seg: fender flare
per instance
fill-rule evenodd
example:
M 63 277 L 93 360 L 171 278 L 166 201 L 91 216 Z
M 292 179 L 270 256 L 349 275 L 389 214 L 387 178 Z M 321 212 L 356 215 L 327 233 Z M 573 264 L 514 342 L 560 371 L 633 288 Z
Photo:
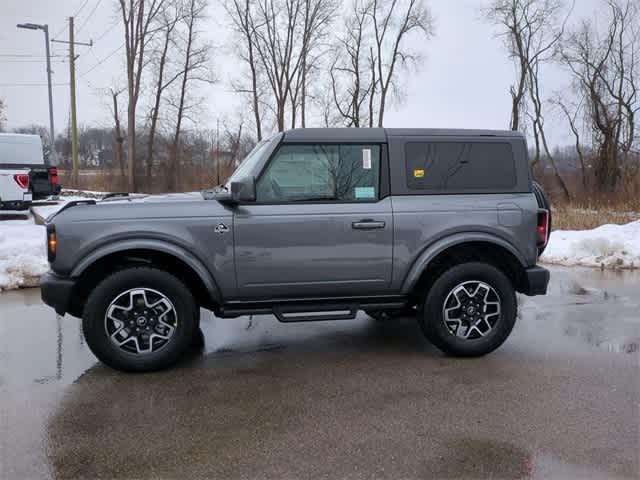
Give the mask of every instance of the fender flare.
M 82 258 L 73 268 L 70 275 L 73 279 L 78 277 L 97 261 L 109 255 L 130 250 L 151 250 L 170 255 L 181 261 L 194 271 L 201 280 L 212 299 L 217 302 L 221 300 L 220 291 L 214 278 L 205 265 L 200 259 L 184 248 L 172 243 L 155 239 L 125 239 L 101 246 L 94 250 L 88 255 Z
M 410 293 L 424 271 L 429 265 L 431 261 L 441 253 L 450 248 L 467 243 L 478 242 L 490 243 L 503 248 L 511 253 L 517 259 L 524 270 L 528 266 L 524 257 L 511 243 L 504 239 L 495 235 L 483 232 L 466 232 L 450 235 L 440 239 L 428 246 L 417 258 L 413 263 L 406 276 L 401 289 L 402 294 L 406 294 Z

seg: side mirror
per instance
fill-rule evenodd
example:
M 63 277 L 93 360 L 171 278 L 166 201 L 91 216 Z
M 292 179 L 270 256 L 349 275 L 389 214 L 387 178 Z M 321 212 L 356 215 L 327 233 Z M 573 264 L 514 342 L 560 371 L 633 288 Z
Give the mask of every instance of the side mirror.
M 251 176 L 240 180 L 236 182 L 232 182 L 230 187 L 231 193 L 231 197 L 235 203 L 247 202 L 256 202 L 256 188 L 255 177 Z

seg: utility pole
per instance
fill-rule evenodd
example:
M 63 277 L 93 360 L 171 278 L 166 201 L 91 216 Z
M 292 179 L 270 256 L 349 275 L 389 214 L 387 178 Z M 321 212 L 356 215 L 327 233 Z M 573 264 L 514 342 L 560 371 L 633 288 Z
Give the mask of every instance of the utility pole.
M 57 165 L 57 159 L 56 157 L 55 142 L 54 117 L 53 112 L 52 89 L 51 74 L 52 74 L 50 58 L 49 33 L 47 24 L 42 25 L 30 23 L 25 23 L 23 24 L 18 24 L 16 28 L 34 30 L 43 30 L 45 36 L 46 58 L 47 74 L 48 92 L 49 114 L 51 148 L 49 160 L 53 165 Z
M 78 136 L 77 132 L 76 103 L 75 65 L 74 25 L 74 18 L 69 16 L 69 53 L 70 75 L 70 100 L 71 122 L 72 170 L 72 181 L 76 187 L 78 184 Z
M 65 43 L 69 44 L 70 85 L 71 136 L 72 154 L 72 182 L 77 185 L 78 177 L 78 143 L 77 120 L 76 99 L 75 62 L 77 58 L 75 54 L 75 45 L 82 45 L 91 47 L 93 42 L 86 43 L 82 42 L 76 42 L 74 35 L 74 17 L 69 17 L 69 41 L 55 40 L 51 42 Z

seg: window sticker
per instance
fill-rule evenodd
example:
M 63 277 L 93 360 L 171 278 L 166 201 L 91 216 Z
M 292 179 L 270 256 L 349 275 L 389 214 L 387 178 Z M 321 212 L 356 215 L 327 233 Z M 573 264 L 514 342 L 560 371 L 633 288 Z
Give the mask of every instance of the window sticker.
M 368 169 L 368 170 L 372 168 L 371 154 L 371 150 L 367 148 L 362 150 L 363 164 L 363 169 Z
M 355 187 L 355 198 L 358 199 L 371 199 L 375 198 L 375 188 L 373 187 Z
M 425 170 L 423 169 L 414 169 L 413 174 L 414 178 L 423 178 L 425 174 Z

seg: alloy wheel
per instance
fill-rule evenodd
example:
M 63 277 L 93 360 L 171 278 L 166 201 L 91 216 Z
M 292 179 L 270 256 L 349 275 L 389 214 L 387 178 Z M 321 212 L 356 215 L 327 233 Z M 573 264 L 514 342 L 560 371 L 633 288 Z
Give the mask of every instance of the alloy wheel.
M 482 281 L 473 280 L 464 282 L 454 287 L 446 297 L 442 310 L 444 323 L 451 334 L 465 340 L 473 340 L 487 336 L 494 328 L 500 319 L 501 313 L 501 303 L 499 295 L 494 288 Z
M 171 301 L 161 292 L 147 288 L 134 288 L 120 294 L 111 302 L 106 311 L 104 321 L 106 332 L 111 342 L 126 352 L 136 354 L 147 354 L 156 352 L 168 344 L 174 334 L 178 324 L 178 318 L 176 310 Z

